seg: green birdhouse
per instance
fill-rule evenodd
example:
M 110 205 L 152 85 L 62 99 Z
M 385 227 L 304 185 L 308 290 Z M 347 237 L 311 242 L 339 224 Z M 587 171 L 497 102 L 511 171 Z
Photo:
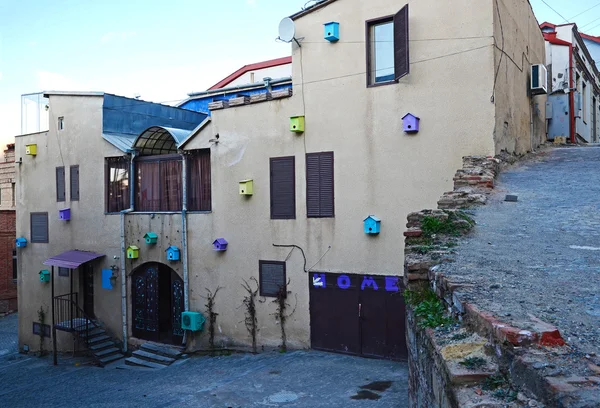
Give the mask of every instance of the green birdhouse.
M 156 244 L 158 239 L 158 235 L 156 233 L 152 232 L 149 232 L 145 234 L 144 237 L 146 244 Z
M 136 246 L 132 245 L 127 248 L 127 258 L 130 259 L 138 259 L 139 255 L 139 248 Z

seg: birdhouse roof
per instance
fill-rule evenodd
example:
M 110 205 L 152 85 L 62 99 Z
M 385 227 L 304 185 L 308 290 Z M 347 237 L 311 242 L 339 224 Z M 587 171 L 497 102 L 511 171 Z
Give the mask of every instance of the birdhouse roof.
M 144 238 L 156 238 L 158 237 L 156 233 L 152 232 L 149 232 L 144 235 Z
M 248 179 L 244 180 L 242 180 L 238 183 L 245 183 L 253 181 L 252 179 Z
M 27 241 L 26 238 L 20 237 L 21 238 L 17 238 L 16 241 L 17 242 L 25 242 Z
M 224 244 L 228 244 L 228 241 L 226 239 L 222 238 L 217 238 L 213 243 L 213 244 L 217 244 L 217 243 L 222 245 Z
M 369 219 L 371 219 L 375 221 L 380 222 L 380 219 L 377 217 L 373 215 L 369 215 L 368 217 L 363 220 L 366 221 Z
M 412 117 L 416 119 L 420 120 L 420 118 L 410 113 L 408 113 L 401 118 L 404 119 L 408 116 Z
M 171 246 L 167 248 L 166 251 L 177 251 L 178 253 L 179 249 L 179 248 L 175 246 Z
M 137 246 L 133 245 L 131 246 L 129 246 L 128 249 L 129 251 L 129 249 L 134 250 L 139 250 L 139 248 Z

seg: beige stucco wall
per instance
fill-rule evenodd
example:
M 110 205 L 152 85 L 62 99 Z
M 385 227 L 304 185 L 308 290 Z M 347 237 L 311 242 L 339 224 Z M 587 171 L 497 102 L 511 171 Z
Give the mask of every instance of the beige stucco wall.
M 122 155 L 122 153 L 102 139 L 101 131 L 102 115 L 101 110 L 103 97 L 50 96 L 50 131 L 16 137 L 16 156 L 24 161 L 17 168 L 17 237 L 27 237 L 27 247 L 18 250 L 19 274 L 19 345 L 28 344 L 31 350 L 39 349 L 39 337 L 32 335 L 32 322 L 38 321 L 37 312 L 42 305 L 47 313 L 46 324 L 51 323 L 51 284 L 40 284 L 38 272 L 42 269 L 51 269 L 42 264 L 45 259 L 71 249 L 89 250 L 106 254 L 105 258 L 93 264 L 95 280 L 95 310 L 97 317 L 105 323 L 110 330 L 120 331 L 120 290 L 102 290 L 100 270 L 118 262 L 112 258 L 120 255 L 119 230 L 119 217 L 104 215 L 104 157 Z M 47 212 L 49 220 L 49 243 L 30 243 L 30 212 Z M 69 179 L 69 165 L 80 165 L 80 201 L 70 201 Z M 56 202 L 56 182 L 55 167 L 65 165 L 66 202 Z M 59 276 L 55 270 L 55 295 L 69 293 L 69 278 Z M 59 333 L 58 337 L 60 349 L 69 350 L 72 346 L 70 334 Z M 71 220 L 67 222 L 58 220 L 58 209 L 71 208 Z M 25 155 L 25 144 L 37 143 L 37 157 Z M 74 271 L 74 291 L 81 293 L 79 273 Z M 64 130 L 57 131 L 57 121 L 60 116 L 64 117 Z M 48 339 L 46 349 L 52 346 Z
M 537 21 L 528 0 L 492 0 L 494 11 L 494 40 L 496 45 L 494 55 L 495 64 L 493 70 L 498 72 L 494 95 L 494 102 L 496 118 L 494 134 L 495 152 L 506 151 L 510 153 L 523 154 L 535 148 L 545 141 L 546 128 L 545 115 L 546 95 L 530 97 L 529 92 L 532 64 L 545 64 L 545 43 Z M 489 90 L 490 98 L 493 92 Z

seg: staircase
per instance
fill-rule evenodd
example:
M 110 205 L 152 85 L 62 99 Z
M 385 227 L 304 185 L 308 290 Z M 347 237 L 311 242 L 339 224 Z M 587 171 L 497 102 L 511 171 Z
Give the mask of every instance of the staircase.
M 102 367 L 125 357 L 118 347 L 115 341 L 106 332 L 100 325 L 98 321 L 87 316 L 83 310 L 78 306 L 77 293 L 72 293 L 54 297 L 54 319 L 53 323 L 56 330 L 70 332 L 84 344 L 90 351 L 97 363 Z M 56 350 L 54 350 L 55 361 L 56 363 Z
M 140 346 L 139 350 L 133 352 L 131 357 L 125 359 L 125 365 L 157 369 L 163 369 L 182 357 L 182 352 L 180 349 L 162 344 L 147 342 Z

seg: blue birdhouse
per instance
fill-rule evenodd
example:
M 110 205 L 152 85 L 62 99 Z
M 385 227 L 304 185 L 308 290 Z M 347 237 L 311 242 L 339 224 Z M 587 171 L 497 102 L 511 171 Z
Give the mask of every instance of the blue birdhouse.
M 60 220 L 69 221 L 70 219 L 71 213 L 69 208 L 65 209 L 59 210 L 59 218 Z
M 330 42 L 337 42 L 339 39 L 339 23 L 337 22 L 329 22 L 324 24 L 324 39 Z
M 419 124 L 420 118 L 410 113 L 408 113 L 402 118 L 403 122 L 403 127 L 405 132 L 408 133 L 417 133 L 419 130 Z
M 145 234 L 144 237 L 146 244 L 156 244 L 158 239 L 158 235 L 156 233 L 152 232 L 149 232 Z
M 373 215 L 369 215 L 368 217 L 364 219 L 364 232 L 367 234 L 379 234 L 381 221 L 379 218 Z
M 213 243 L 213 249 L 216 251 L 226 251 L 228 245 L 228 241 L 227 241 L 223 238 L 217 238 Z
M 40 278 L 40 282 L 41 282 L 45 283 L 50 282 L 50 272 L 47 270 L 41 270 L 39 273 Z
M 179 261 L 180 259 L 180 251 L 178 247 L 174 246 L 171 246 L 166 249 L 167 259 L 170 261 Z
M 16 247 L 20 248 L 28 246 L 27 245 L 27 239 L 23 237 L 22 237 L 15 239 Z

